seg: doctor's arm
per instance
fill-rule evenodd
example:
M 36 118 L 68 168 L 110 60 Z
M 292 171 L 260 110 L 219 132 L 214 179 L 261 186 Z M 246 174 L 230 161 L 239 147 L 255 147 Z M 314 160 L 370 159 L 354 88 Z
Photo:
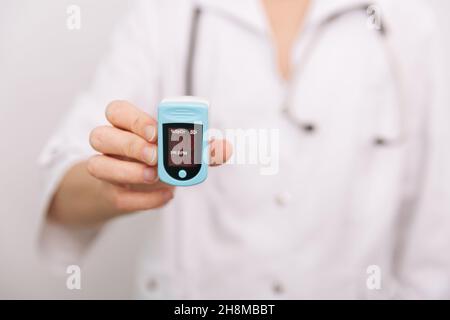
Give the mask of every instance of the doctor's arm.
M 450 149 L 448 145 L 450 138 L 450 107 L 444 72 L 444 57 L 437 31 L 433 30 L 429 43 L 423 47 L 424 79 L 427 83 L 427 99 L 425 109 L 428 116 L 425 141 L 425 150 L 420 151 L 424 162 L 420 191 L 416 198 L 414 209 L 407 213 L 408 217 L 403 222 L 404 233 L 403 231 L 401 249 L 398 255 L 397 265 L 399 285 L 397 293 L 399 298 L 429 299 L 448 299 L 450 295 Z
M 103 223 L 114 217 L 133 212 L 159 208 L 172 199 L 174 195 L 174 188 L 159 181 L 157 174 L 157 131 L 156 121 L 149 115 L 127 101 L 112 101 L 106 109 L 106 117 L 110 125 L 100 126 L 93 129 L 90 135 L 90 144 L 99 154 L 93 156 L 88 159 L 73 166 L 64 177 L 54 196 L 48 211 L 49 218 L 61 224 L 77 226 L 90 226 Z M 228 160 L 231 155 L 231 147 L 225 140 L 213 140 L 210 144 L 210 164 L 214 166 L 222 164 Z
M 131 10 L 118 25 L 111 42 L 110 49 L 98 66 L 88 90 L 77 97 L 72 108 L 68 110 L 40 155 L 39 162 L 43 180 L 40 209 L 42 213 L 42 226 L 38 241 L 39 252 L 52 266 L 57 268 L 80 262 L 98 234 L 102 231 L 103 223 L 117 216 L 137 210 L 154 209 L 163 205 L 172 197 L 173 189 L 153 180 L 156 163 L 143 153 L 147 148 L 154 150 L 154 138 L 149 136 L 148 125 L 156 123 L 150 116 L 156 114 L 156 106 L 162 98 L 160 79 L 163 72 L 160 61 L 160 47 L 159 8 L 156 1 L 138 1 Z M 117 99 L 129 101 L 121 102 Z

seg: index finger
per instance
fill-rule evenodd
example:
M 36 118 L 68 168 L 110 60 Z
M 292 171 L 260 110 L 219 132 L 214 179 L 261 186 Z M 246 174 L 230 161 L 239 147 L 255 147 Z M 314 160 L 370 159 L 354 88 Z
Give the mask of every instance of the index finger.
M 215 139 L 209 142 L 210 149 L 210 163 L 209 161 L 210 166 L 217 166 L 225 164 L 231 157 L 233 152 L 233 148 L 231 143 L 229 141 L 221 139 Z
M 155 119 L 132 104 L 126 101 L 116 100 L 109 104 L 106 109 L 106 118 L 115 127 L 135 133 L 144 139 L 149 142 L 156 142 L 157 138 L 157 123 Z

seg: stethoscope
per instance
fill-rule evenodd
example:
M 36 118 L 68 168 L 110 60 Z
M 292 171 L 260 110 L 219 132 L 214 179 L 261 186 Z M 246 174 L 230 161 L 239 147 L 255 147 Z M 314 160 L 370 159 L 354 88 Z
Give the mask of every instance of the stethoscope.
M 305 132 L 312 133 L 316 128 L 314 124 L 309 122 L 300 120 L 292 114 L 292 102 L 293 87 L 298 82 L 303 70 L 308 63 L 318 41 L 325 30 L 333 23 L 347 14 L 360 13 L 368 14 L 373 4 L 365 4 L 363 5 L 356 5 L 342 10 L 330 16 L 317 26 L 313 37 L 310 38 L 304 50 L 304 54 L 301 61 L 295 68 L 293 73 L 295 76 L 291 79 L 283 107 L 282 111 L 293 125 L 298 127 Z M 191 24 L 190 35 L 187 60 L 185 74 L 185 94 L 189 96 L 194 95 L 194 90 L 193 85 L 195 62 L 200 21 L 203 14 L 203 10 L 200 6 L 193 9 Z M 403 109 L 404 103 L 402 100 L 400 75 L 397 68 L 397 62 L 388 41 L 388 33 L 385 25 L 383 21 L 379 21 L 378 28 L 374 29 L 378 34 L 380 39 L 384 47 L 387 59 L 396 85 L 397 99 L 397 103 L 399 109 Z M 377 134 L 372 141 L 373 145 L 380 146 L 395 145 L 403 140 L 404 136 L 403 110 L 398 110 L 398 132 L 393 135 L 385 134 Z

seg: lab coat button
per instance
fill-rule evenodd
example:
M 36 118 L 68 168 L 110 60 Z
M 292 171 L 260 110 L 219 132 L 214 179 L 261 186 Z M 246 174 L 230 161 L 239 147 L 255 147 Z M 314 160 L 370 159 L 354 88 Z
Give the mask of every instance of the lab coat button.
M 272 289 L 273 293 L 274 293 L 278 295 L 282 294 L 284 293 L 284 289 L 282 285 L 279 283 L 274 283 L 272 287 Z
M 374 144 L 377 146 L 384 146 L 388 143 L 387 142 L 384 138 L 378 137 L 374 139 Z
M 147 281 L 147 285 L 146 286 L 149 291 L 155 291 L 158 287 L 158 283 L 156 279 L 152 278 Z
M 290 201 L 292 197 L 290 193 L 288 192 L 284 192 L 277 194 L 275 198 L 276 203 L 280 206 L 286 206 Z
M 302 124 L 302 129 L 307 133 L 311 133 L 315 132 L 316 128 L 314 124 L 310 123 L 305 123 L 307 124 Z

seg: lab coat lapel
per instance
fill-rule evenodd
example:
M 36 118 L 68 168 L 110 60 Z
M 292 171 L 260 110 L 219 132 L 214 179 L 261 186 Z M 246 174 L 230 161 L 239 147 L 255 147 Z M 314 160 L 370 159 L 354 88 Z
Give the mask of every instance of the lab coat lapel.
M 247 26 L 259 31 L 267 31 L 267 21 L 261 4 L 261 0 L 231 0 L 227 1 L 219 0 L 194 0 L 194 4 L 203 8 L 219 14 L 225 14 L 247 25 Z M 365 5 L 369 6 L 374 3 L 366 0 L 312 0 L 310 10 L 308 14 L 307 21 L 311 23 L 319 23 L 324 21 L 331 16 L 342 11 L 361 5 L 361 6 Z
M 368 7 L 373 4 L 373 1 L 361 0 L 312 0 L 310 11 L 308 15 L 308 22 L 315 25 L 322 23 L 329 19 L 331 17 L 341 12 L 354 8 L 358 6 L 366 6 Z
M 206 10 L 210 13 L 225 17 L 235 21 L 252 30 L 259 33 L 267 31 L 267 25 L 265 16 L 259 0 L 230 0 L 226 1 L 222 0 L 194 0 L 194 4 Z

